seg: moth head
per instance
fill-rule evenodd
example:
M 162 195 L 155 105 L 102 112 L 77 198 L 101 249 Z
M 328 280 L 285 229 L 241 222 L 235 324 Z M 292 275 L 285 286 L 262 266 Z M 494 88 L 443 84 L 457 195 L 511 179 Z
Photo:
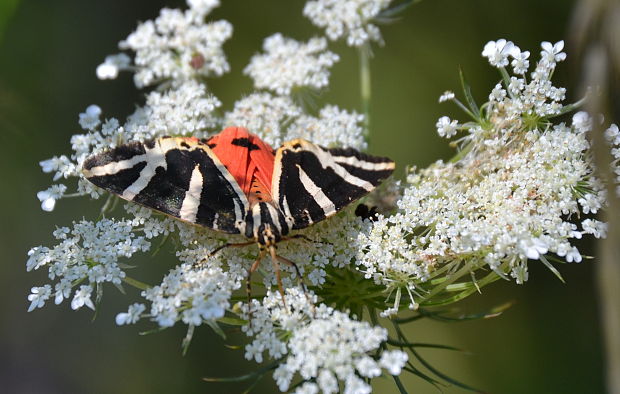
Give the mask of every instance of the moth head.
M 255 234 L 255 238 L 260 245 L 269 246 L 273 246 L 282 239 L 281 235 L 277 228 L 270 223 L 262 223 L 258 228 L 257 234 Z

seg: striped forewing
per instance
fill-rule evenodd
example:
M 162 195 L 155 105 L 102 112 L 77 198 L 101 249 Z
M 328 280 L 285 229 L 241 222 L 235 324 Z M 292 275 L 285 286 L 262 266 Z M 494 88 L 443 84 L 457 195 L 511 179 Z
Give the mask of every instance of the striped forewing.
M 366 155 L 354 149 L 328 149 L 300 139 L 285 143 L 277 150 L 272 183 L 272 194 L 293 230 L 303 228 L 333 215 L 352 202 L 367 194 L 394 171 L 394 162 L 388 158 Z
M 245 233 L 245 215 L 249 205 L 246 197 L 235 180 L 217 157 L 205 143 L 193 138 L 180 138 L 165 137 L 143 143 L 133 142 L 88 158 L 82 166 L 86 178 L 94 184 L 127 200 L 135 202 L 185 221 L 230 233 Z

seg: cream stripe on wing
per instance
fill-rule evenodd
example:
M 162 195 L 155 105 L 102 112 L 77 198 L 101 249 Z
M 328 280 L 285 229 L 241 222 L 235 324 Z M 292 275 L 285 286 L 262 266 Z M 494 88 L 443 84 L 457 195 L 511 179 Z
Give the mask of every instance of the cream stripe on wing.
M 294 224 L 294 219 L 290 210 L 286 196 L 284 194 L 281 204 L 280 204 L 284 211 L 283 213 L 284 213 L 285 220 L 290 228 L 292 228 Z
M 139 163 L 140 163 L 148 159 L 146 153 L 141 155 L 137 155 L 125 160 L 111 162 L 107 164 L 100 166 L 93 167 L 89 170 L 84 170 L 87 177 L 113 175 L 123 170 L 132 168 Z
M 166 142 L 164 142 L 169 140 L 163 140 L 159 139 L 151 150 L 145 145 L 146 153 L 146 165 L 141 171 L 138 179 L 123 191 L 121 197 L 128 200 L 132 200 L 138 194 L 146 187 L 155 174 L 158 167 L 162 167 L 167 170 L 167 163 L 165 157 L 166 152 L 177 146 Z
M 310 178 L 297 163 L 300 180 L 302 184 L 306 190 L 314 199 L 319 206 L 323 209 L 325 216 L 330 216 L 336 212 L 336 208 L 334 204 L 314 182 Z
M 253 233 L 254 237 L 258 237 L 258 230 L 261 223 L 261 221 L 260 204 L 256 204 L 252 209 L 253 227 Z
M 393 162 L 378 162 L 380 163 L 364 161 L 359 159 L 354 156 L 331 156 L 336 163 L 348 165 L 365 170 L 376 171 L 382 171 L 387 170 L 394 169 L 395 166 Z
M 185 194 L 179 214 L 180 219 L 195 223 L 196 221 L 196 217 L 200 203 L 200 199 L 203 187 L 203 177 L 198 164 L 196 165 L 193 171 L 190 179 L 189 188 Z
M 279 233 L 282 233 L 282 227 L 280 223 L 278 212 L 278 210 L 276 207 L 269 203 L 266 204 L 270 216 L 273 223 L 276 227 Z
M 329 152 L 327 152 L 313 144 L 310 144 L 312 147 L 311 151 L 315 153 L 319 159 L 319 161 L 323 168 L 331 167 L 337 175 L 341 177 L 345 181 L 349 183 L 364 189 L 369 192 L 375 188 L 371 183 L 355 176 L 351 174 L 343 167 L 333 160 L 333 158 Z

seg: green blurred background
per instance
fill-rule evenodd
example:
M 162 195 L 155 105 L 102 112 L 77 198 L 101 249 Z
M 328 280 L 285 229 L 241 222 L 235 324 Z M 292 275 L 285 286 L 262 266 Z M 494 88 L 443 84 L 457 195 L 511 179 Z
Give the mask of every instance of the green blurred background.
M 103 108 L 105 116 L 124 119 L 142 99 L 127 73 L 115 81 L 97 81 L 94 68 L 134 29 L 138 20 L 153 19 L 161 7 L 185 7 L 180 0 L 89 1 L 79 0 L 0 0 L 0 203 L 2 207 L 0 237 L 0 393 L 239 393 L 245 385 L 204 383 L 199 379 L 204 376 L 228 376 L 251 371 L 257 366 L 244 360 L 243 351 L 226 349 L 222 340 L 206 328 L 198 328 L 187 356 L 181 356 L 180 343 L 185 333 L 182 326 L 149 336 L 137 335 L 151 325 L 116 327 L 113 317 L 138 297 L 136 292 L 124 297 L 111 286 L 106 288 L 103 306 L 95 322 L 91 310 L 71 311 L 67 302 L 27 313 L 29 287 L 46 283 L 46 272 L 25 273 L 26 252 L 34 245 L 52 245 L 51 233 L 56 225 L 69 225 L 73 219 L 96 217 L 98 205 L 87 199 L 61 200 L 52 214 L 41 211 L 35 192 L 46 189 L 52 180 L 38 168 L 38 161 L 70 152 L 69 137 L 79 131 L 77 115 L 94 102 Z M 424 166 L 453 154 L 447 144 L 436 135 L 434 124 L 439 116 L 465 117 L 449 104 L 438 105 L 437 99 L 444 90 L 459 91 L 458 67 L 463 67 L 479 101 L 483 101 L 499 77 L 479 55 L 486 41 L 505 37 L 537 57 L 540 41 L 566 39 L 573 3 L 565 0 L 525 0 L 495 1 L 473 0 L 427 0 L 409 9 L 397 23 L 381 27 L 387 46 L 375 48 L 372 64 L 372 153 L 392 156 L 402 170 L 407 165 Z M 532 262 L 530 280 L 524 287 L 504 281 L 492 285 L 460 306 L 471 313 L 513 300 L 516 304 L 499 318 L 456 324 L 421 322 L 408 327 L 410 339 L 421 342 L 433 342 L 468 349 L 471 355 L 430 349 L 422 353 L 440 370 L 488 393 L 603 393 L 603 367 L 596 291 L 593 280 L 596 260 L 560 267 L 567 283 L 562 285 L 546 268 Z M 229 109 L 234 100 L 250 92 L 251 82 L 241 71 L 253 53 L 260 50 L 263 38 L 276 32 L 304 40 L 318 32 L 301 14 L 303 1 L 277 1 L 225 0 L 211 17 L 228 19 L 235 27 L 233 39 L 224 45 L 233 71 L 209 85 Z M 339 44 L 331 46 L 342 57 L 333 69 L 330 89 L 320 101 L 359 110 L 357 58 L 354 50 Z M 143 257 L 132 261 L 142 266 L 135 276 L 154 284 L 176 261 L 169 251 L 152 260 Z M 556 84 L 568 87 L 570 99 L 575 99 L 574 80 L 569 78 L 570 64 L 564 64 L 557 73 Z M 403 380 L 412 393 L 433 393 L 438 391 L 419 379 L 406 375 Z M 397 393 L 390 379 L 376 384 L 376 393 Z M 278 391 L 269 376 L 256 388 L 255 393 Z M 592 245 L 582 244 L 583 252 L 593 255 Z M 450 386 L 445 393 L 463 392 Z

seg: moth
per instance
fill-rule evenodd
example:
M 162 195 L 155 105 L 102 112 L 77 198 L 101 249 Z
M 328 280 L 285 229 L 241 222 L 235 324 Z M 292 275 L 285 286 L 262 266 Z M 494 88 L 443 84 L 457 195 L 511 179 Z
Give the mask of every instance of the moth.
M 229 246 L 245 246 L 258 243 L 259 255 L 248 271 L 249 278 L 265 255 L 270 254 L 282 299 L 284 295 L 280 274 L 280 262 L 294 267 L 301 278 L 297 265 L 276 253 L 276 243 L 303 236 L 288 236 L 292 230 L 302 229 L 332 216 L 354 201 L 370 192 L 394 171 L 394 162 L 387 158 L 368 155 L 351 148 L 326 148 L 300 138 L 286 142 L 276 150 L 243 127 L 229 127 L 209 139 L 200 139 L 193 137 L 164 137 L 143 142 L 131 142 L 87 158 L 83 164 L 83 175 L 93 184 L 125 199 L 148 207 L 183 221 L 226 233 L 244 235 L 252 241 L 235 244 L 226 244 L 216 250 Z

